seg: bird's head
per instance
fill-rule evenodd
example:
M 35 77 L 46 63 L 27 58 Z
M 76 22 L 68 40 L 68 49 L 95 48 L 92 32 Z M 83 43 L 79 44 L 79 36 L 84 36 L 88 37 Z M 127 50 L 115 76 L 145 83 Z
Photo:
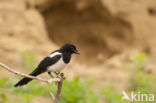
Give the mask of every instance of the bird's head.
M 63 53 L 67 53 L 74 54 L 72 53 L 77 54 L 81 54 L 79 52 L 73 44 L 65 44 L 61 47 L 60 51 Z

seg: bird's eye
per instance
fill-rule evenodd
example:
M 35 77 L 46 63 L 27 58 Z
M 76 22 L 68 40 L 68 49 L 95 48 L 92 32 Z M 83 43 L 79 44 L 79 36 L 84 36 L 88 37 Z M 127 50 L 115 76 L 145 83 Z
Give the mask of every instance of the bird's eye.
M 71 50 L 74 50 L 74 48 L 71 48 Z
M 70 49 L 74 49 L 72 46 Z

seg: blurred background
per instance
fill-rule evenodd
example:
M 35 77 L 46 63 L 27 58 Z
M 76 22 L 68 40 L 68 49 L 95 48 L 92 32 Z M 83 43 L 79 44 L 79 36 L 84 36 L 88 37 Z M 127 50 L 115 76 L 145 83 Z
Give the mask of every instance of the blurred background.
M 136 92 L 156 94 L 155 80 L 156 72 L 155 68 L 156 64 L 155 60 L 156 56 L 156 0 L 0 0 L 0 61 L 13 69 L 27 74 L 31 72 L 43 58 L 53 51 L 61 47 L 65 43 L 72 43 L 76 45 L 81 54 L 78 56 L 73 54 L 72 62 L 62 71 L 65 73 L 66 79 L 63 86 L 61 96 L 61 103 L 128 103 L 128 101 L 121 101 L 122 91 L 129 93 L 132 91 Z M 0 103 L 51 103 L 50 92 L 56 93 L 56 87 L 55 83 L 49 84 L 41 83 L 37 81 L 33 81 L 26 86 L 18 88 L 14 88 L 14 84 L 22 77 L 10 73 L 2 68 L 0 68 Z M 45 73 L 39 77 L 48 78 L 50 77 Z M 149 102 L 142 102 L 133 102 L 136 103 L 150 103 Z

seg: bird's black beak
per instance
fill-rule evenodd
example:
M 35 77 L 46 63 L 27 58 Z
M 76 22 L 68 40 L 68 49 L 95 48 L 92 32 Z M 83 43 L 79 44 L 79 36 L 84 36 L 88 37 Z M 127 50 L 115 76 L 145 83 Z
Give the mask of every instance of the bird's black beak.
M 74 51 L 73 49 L 73 53 L 81 55 L 80 54 L 80 52 L 79 51 L 75 49 Z

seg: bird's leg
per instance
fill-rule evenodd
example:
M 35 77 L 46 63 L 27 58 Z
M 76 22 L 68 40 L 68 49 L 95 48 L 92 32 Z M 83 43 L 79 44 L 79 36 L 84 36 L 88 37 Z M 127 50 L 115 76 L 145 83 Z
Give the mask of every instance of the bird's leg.
M 50 71 L 48 71 L 48 75 L 49 74 L 51 78 L 54 78 Z
M 64 73 L 60 73 L 61 78 L 64 80 L 65 80 Z
M 53 72 L 58 76 L 60 73 L 61 72 Z
M 57 76 L 57 78 L 59 78 L 65 80 L 64 73 L 59 73 Z

